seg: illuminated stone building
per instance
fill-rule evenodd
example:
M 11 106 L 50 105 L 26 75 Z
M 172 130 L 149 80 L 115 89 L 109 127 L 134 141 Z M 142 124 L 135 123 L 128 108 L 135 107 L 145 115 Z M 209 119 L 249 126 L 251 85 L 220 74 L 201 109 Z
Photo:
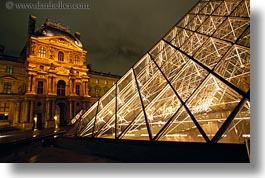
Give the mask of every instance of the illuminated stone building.
M 3 54 L 4 49 L 2 48 L 1 52 L 0 53 L 0 127 L 3 127 L 8 126 L 11 124 L 15 124 L 19 123 L 20 117 L 19 119 L 20 111 L 22 106 L 19 103 L 23 102 L 24 97 L 23 95 L 25 92 L 26 83 L 25 79 L 26 75 L 25 65 L 22 59 L 16 57 L 8 56 Z
M 37 124 L 38 128 L 45 128 L 54 127 L 54 115 L 60 120 L 60 125 L 63 126 L 82 109 L 87 109 L 89 106 L 88 81 L 87 68 L 85 64 L 86 60 L 86 52 L 83 48 L 80 39 L 80 33 L 76 32 L 73 36 L 70 32 L 69 29 L 48 20 L 39 28 L 35 30 L 36 17 L 30 15 L 28 30 L 28 39 L 25 46 L 22 51 L 20 58 L 10 57 L 2 55 L 0 65 L 0 76 L 1 84 L 0 88 L 1 92 L 0 109 L 1 122 L 6 124 L 30 130 L 33 126 L 33 118 L 37 116 Z
M 54 116 L 58 117 L 61 126 L 65 126 L 71 118 L 73 118 L 77 113 L 83 109 L 88 109 L 101 96 L 109 89 L 110 89 L 119 78 L 118 76 L 101 72 L 97 72 L 93 70 L 89 71 L 86 65 L 86 50 L 84 50 L 80 39 L 80 33 L 77 32 L 72 35 L 69 29 L 57 23 L 52 22 L 47 19 L 45 23 L 35 30 L 36 17 L 30 15 L 28 27 L 28 39 L 25 46 L 22 51 L 20 57 L 15 57 L 4 55 L 4 47 L 1 46 L 0 50 L 0 126 L 12 126 L 27 129 L 32 129 L 33 125 L 33 118 L 37 116 L 37 124 L 38 128 L 47 128 L 54 127 Z
M 106 138 L 115 140 L 137 140 L 162 141 L 218 143 L 243 143 L 250 138 L 250 4 L 249 0 L 225 0 L 221 1 L 211 0 L 201 0 L 156 44 L 104 95 L 77 120 L 67 135 L 72 136 L 92 138 Z
M 25 96 L 26 100 L 26 110 L 24 110 L 22 118 L 23 118 L 25 123 L 30 123 L 30 128 L 34 116 L 37 115 L 39 127 L 53 127 L 54 123 L 54 116 L 58 117 L 62 126 L 67 124 L 68 120 L 73 117 L 82 109 L 88 108 L 89 105 L 88 84 L 87 68 L 85 64 L 86 60 L 86 52 L 83 48 L 80 39 L 80 33 L 77 32 L 72 35 L 69 29 L 59 24 L 52 22 L 47 19 L 43 25 L 35 31 L 36 17 L 30 15 L 28 31 L 28 40 L 22 52 L 22 56 L 25 60 L 27 71 L 27 84 Z

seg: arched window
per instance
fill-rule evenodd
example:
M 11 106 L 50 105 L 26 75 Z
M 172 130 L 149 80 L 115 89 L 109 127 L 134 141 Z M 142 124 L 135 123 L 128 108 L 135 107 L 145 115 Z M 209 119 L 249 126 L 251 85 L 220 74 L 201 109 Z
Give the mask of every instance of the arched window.
M 65 88 L 66 84 L 65 81 L 61 80 L 59 80 L 57 84 L 57 95 L 60 96 L 65 96 Z
M 41 46 L 40 48 L 39 46 L 38 56 L 44 58 L 46 57 L 46 48 Z
M 58 60 L 60 61 L 64 61 L 64 53 L 61 51 L 59 51 L 58 54 Z

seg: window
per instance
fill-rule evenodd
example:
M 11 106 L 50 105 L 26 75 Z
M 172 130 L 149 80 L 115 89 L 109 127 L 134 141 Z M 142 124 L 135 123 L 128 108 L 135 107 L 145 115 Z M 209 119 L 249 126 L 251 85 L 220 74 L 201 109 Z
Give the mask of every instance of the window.
M 64 53 L 60 51 L 58 53 L 58 60 L 60 61 L 64 61 Z
M 13 68 L 9 66 L 8 66 L 6 70 L 6 73 L 11 74 L 13 73 Z
M 105 85 L 108 85 L 108 81 L 106 79 L 105 81 Z
M 66 84 L 63 80 L 59 80 L 61 81 L 58 81 L 57 86 L 57 95 L 60 96 L 65 96 L 65 88 Z
M 37 90 L 37 94 L 43 94 L 43 81 L 38 81 Z
M 98 78 L 97 80 L 96 78 L 95 83 L 98 84 L 99 82 Z
M 80 84 L 76 85 L 76 94 L 79 95 L 80 95 L 80 85 L 78 85 Z
M 79 64 L 80 60 L 78 55 L 75 55 L 74 62 L 74 64 Z
M 8 116 L 9 108 L 8 103 L 0 103 L 0 114 L 1 112 L 0 117 L 0 121 L 3 120 L 8 120 Z
M 39 47 L 38 56 L 43 58 L 46 57 L 46 48 L 44 47 Z
M 40 67 L 40 71 L 44 71 L 44 66 L 42 65 L 40 65 L 39 69 Z
M 95 93 L 96 97 L 99 97 L 100 95 L 100 91 L 101 91 L 100 87 L 96 87 L 95 89 Z
M 12 93 L 11 92 L 11 88 L 12 84 L 9 82 L 4 82 L 3 93 L 8 94 Z

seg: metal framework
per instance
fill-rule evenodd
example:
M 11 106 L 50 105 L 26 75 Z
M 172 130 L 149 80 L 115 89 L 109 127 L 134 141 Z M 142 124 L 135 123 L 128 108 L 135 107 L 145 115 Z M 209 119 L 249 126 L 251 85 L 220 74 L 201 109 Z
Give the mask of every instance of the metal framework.
M 230 143 L 242 143 L 246 138 L 250 139 L 250 9 L 250 0 L 201 0 L 146 54 L 97 102 L 78 119 L 66 135 L 70 136 L 102 138 L 160 141 Z

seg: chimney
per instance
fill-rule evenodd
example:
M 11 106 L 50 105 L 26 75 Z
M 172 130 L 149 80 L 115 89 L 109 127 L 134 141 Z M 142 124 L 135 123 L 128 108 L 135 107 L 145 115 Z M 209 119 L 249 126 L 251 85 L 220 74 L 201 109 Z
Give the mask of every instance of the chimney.
M 80 39 L 80 32 L 75 32 L 74 35 L 79 41 Z
M 38 17 L 31 15 L 29 15 L 28 30 L 28 34 L 30 35 L 34 34 L 35 30 L 36 18 Z

